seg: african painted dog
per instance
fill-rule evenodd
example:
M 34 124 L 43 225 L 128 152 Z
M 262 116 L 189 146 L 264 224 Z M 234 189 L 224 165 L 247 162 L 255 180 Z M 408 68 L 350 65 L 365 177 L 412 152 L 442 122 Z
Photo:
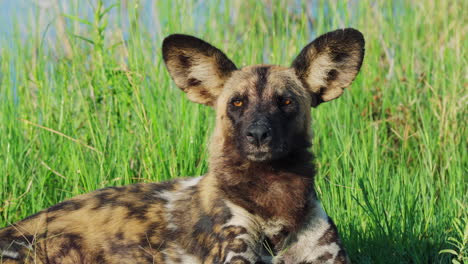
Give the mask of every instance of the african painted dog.
M 181 179 L 163 183 L 138 184 L 122 187 L 110 187 L 67 200 L 10 226 L 0 230 L 0 251 L 3 263 L 245 263 L 349 263 L 334 224 L 321 207 L 314 189 L 314 169 L 310 147 L 310 108 L 339 97 L 345 87 L 349 86 L 359 71 L 364 55 L 364 38 L 358 30 L 344 29 L 322 35 L 305 47 L 289 67 L 258 65 L 238 69 L 220 50 L 197 38 L 185 35 L 171 35 L 164 40 L 162 49 L 164 61 L 174 81 L 194 102 L 212 106 L 216 111 L 216 127 L 210 144 L 209 172 L 202 177 Z M 274 258 L 265 248 L 266 242 L 276 254 Z

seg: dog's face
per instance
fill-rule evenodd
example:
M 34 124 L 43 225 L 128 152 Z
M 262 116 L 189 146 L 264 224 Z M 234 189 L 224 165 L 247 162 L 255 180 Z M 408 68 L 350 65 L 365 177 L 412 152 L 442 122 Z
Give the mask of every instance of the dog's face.
M 310 106 L 310 97 L 292 69 L 278 66 L 260 66 L 247 67 L 232 73 L 231 77 L 225 83 L 224 88 L 217 101 L 216 108 L 219 117 L 218 121 L 225 130 L 224 137 L 233 143 L 241 155 L 252 161 L 267 161 L 281 158 L 288 155 L 298 145 L 308 145 L 303 140 L 308 138 L 308 129 Z
M 307 148 L 309 144 L 310 107 L 337 98 L 343 93 L 343 89 L 350 85 L 359 71 L 364 55 L 364 39 L 361 33 L 353 29 L 345 29 L 331 32 L 319 37 L 304 48 L 293 62 L 291 68 L 268 65 L 258 65 L 238 69 L 220 50 L 197 38 L 185 35 L 171 35 L 163 41 L 163 58 L 172 77 L 178 86 L 188 95 L 189 99 L 195 102 L 213 106 L 217 113 L 216 136 L 220 138 L 222 144 L 234 146 L 239 155 L 253 162 L 266 162 L 281 159 L 300 149 Z

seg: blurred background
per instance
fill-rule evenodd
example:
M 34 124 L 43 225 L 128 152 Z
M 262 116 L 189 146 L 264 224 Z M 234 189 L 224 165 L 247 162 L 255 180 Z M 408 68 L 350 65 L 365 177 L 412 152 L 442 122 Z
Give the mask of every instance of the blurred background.
M 174 177 L 200 175 L 206 172 L 207 144 L 214 122 L 212 109 L 191 103 L 172 82 L 161 59 L 161 41 L 171 33 L 183 33 L 198 36 L 223 50 L 239 67 L 260 63 L 289 65 L 301 49 L 319 35 L 338 28 L 353 27 L 363 32 L 366 39 L 366 54 L 361 72 L 353 84 L 339 99 L 312 109 L 314 137 L 312 149 L 317 157 L 316 188 L 326 210 L 336 222 L 353 263 L 467 263 L 468 217 L 468 157 L 467 153 L 468 45 L 468 1 L 404 0 L 333 0 L 327 1 L 273 0 L 249 1 L 195 0 L 191 1 L 173 0 L 104 0 L 0 0 L 0 226 L 6 225 L 70 197 L 107 186 L 166 180 Z

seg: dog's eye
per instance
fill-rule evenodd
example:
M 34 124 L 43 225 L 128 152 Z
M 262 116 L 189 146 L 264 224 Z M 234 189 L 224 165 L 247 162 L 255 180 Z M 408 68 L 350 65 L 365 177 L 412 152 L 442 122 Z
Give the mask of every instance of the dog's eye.
M 243 104 L 244 103 L 240 100 L 236 100 L 232 102 L 233 105 L 237 107 L 241 107 Z
M 280 101 L 280 105 L 282 106 L 286 106 L 292 104 L 292 100 L 287 98 L 282 99 Z

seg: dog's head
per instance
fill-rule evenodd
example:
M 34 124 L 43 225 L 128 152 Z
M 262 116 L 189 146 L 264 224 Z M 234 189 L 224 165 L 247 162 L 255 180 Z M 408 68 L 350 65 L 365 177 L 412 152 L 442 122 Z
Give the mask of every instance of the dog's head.
M 289 67 L 266 65 L 256 65 L 238 69 L 235 65 L 223 52 L 202 40 L 191 36 L 175 34 L 166 38 L 163 43 L 163 57 L 170 74 L 178 87 L 182 89 L 192 101 L 214 107 L 217 113 L 215 140 L 222 145 L 218 148 L 229 146 L 241 156 L 253 162 L 266 162 L 280 159 L 309 146 L 310 108 L 339 97 L 355 78 L 360 69 L 364 55 L 364 37 L 358 30 L 348 28 L 327 33 L 314 40 L 303 49 Z

